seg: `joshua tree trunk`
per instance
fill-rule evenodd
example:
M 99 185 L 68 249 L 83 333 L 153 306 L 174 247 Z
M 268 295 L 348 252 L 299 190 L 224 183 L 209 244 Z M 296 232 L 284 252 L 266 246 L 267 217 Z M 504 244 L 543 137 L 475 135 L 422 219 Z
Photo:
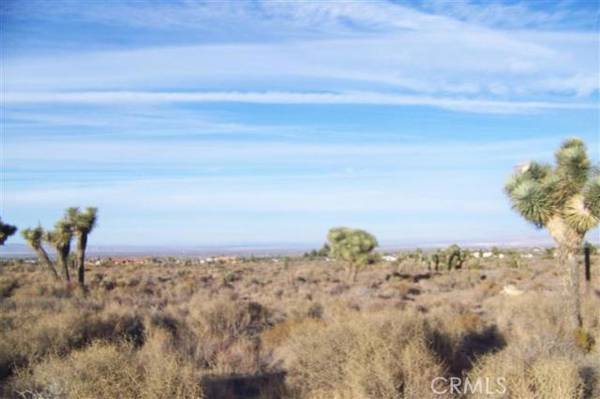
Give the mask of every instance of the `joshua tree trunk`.
M 568 291 L 567 297 L 569 311 L 573 325 L 577 328 L 582 327 L 581 301 L 580 290 L 579 265 L 578 259 L 579 251 L 567 250 L 563 261 L 566 265 L 568 269 L 567 289 Z
M 448 261 L 447 270 L 450 271 L 454 269 L 457 269 L 458 259 L 459 255 L 455 253 L 451 254 Z M 456 262 L 455 260 L 456 258 Z
M 79 237 L 77 249 L 78 278 L 79 285 L 83 288 L 85 287 L 85 254 L 87 243 L 87 234 L 81 234 Z
M 46 265 L 50 271 L 53 277 L 57 280 L 59 279 L 59 276 L 53 264 L 45 250 L 41 247 L 37 248 L 35 248 L 35 251 L 39 259 L 43 261 Z
M 581 252 L 584 236 L 568 226 L 562 218 L 554 217 L 547 223 L 547 227 L 557 245 L 557 254 L 560 267 L 566 271 L 566 282 L 565 287 L 566 295 L 567 309 L 573 328 L 576 329 L 582 327 L 582 319 L 580 289 L 579 270 L 578 257 Z
M 591 250 L 589 245 L 585 245 L 584 250 L 584 259 L 585 273 L 586 289 L 589 290 L 589 287 L 591 283 L 591 260 L 590 258 L 591 254 Z
M 69 264 L 69 249 L 67 245 L 67 247 L 59 248 L 57 252 L 57 257 L 60 264 L 63 270 L 64 277 L 68 283 L 70 281 Z

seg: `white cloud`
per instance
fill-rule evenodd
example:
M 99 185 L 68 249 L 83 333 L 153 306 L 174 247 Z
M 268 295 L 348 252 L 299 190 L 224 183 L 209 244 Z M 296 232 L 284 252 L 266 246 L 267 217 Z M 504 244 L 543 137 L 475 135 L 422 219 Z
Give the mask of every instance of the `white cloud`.
M 199 91 L 267 91 L 272 92 L 327 91 L 336 92 L 363 91 L 409 95 L 445 96 L 452 95 L 479 96 L 482 100 L 521 101 L 542 98 L 546 101 L 570 100 L 578 96 L 587 96 L 598 90 L 596 49 L 599 43 L 595 34 L 575 33 L 502 32 L 468 27 L 446 32 L 432 28 L 431 30 L 409 31 L 370 37 L 255 44 L 218 44 L 195 46 L 175 46 L 118 51 L 94 52 L 58 57 L 10 58 L 5 61 L 5 91 L 15 93 L 34 91 Z
M 478 143 L 447 140 L 439 140 L 433 143 L 427 141 L 419 143 L 413 139 L 390 143 L 317 143 L 258 141 L 236 142 L 234 146 L 229 141 L 184 139 L 172 140 L 139 140 L 135 138 L 101 137 L 86 138 L 82 135 L 77 137 L 48 137 L 44 139 L 14 136 L 6 140 L 10 150 L 6 156 L 7 165 L 33 165 L 37 162 L 61 160 L 61 164 L 53 167 L 74 165 L 78 167 L 93 164 L 96 169 L 101 164 L 123 166 L 128 164 L 137 165 L 148 163 L 167 166 L 186 164 L 192 167 L 208 163 L 213 166 L 238 165 L 254 161 L 265 166 L 276 166 L 283 163 L 296 164 L 304 171 L 309 157 L 312 165 L 339 165 L 345 169 L 350 165 L 362 167 L 372 165 L 374 159 L 378 160 L 378 171 L 382 172 L 381 165 L 387 164 L 394 165 L 394 169 L 416 167 L 415 161 L 424 166 L 439 166 L 445 168 L 472 168 L 483 160 L 489 163 L 499 160 L 509 163 L 509 169 L 524 157 L 537 159 L 547 153 L 552 154 L 552 150 L 558 143 L 557 138 L 525 139 L 510 141 L 496 140 Z M 472 157 L 465 157 L 464 154 L 476 154 Z
M 576 28 L 591 28 L 596 24 L 598 13 L 598 8 L 593 6 L 586 10 L 573 10 L 570 6 L 571 1 L 556 1 L 539 3 L 533 2 L 506 2 L 491 0 L 483 2 L 468 0 L 426 0 L 421 3 L 421 7 L 430 12 L 463 21 L 491 27 L 512 28 L 530 28 L 534 27 L 539 29 Z M 543 4 L 544 8 L 536 7 Z
M 499 209 L 504 203 L 499 199 L 492 203 L 486 197 L 467 201 L 448 191 L 444 199 L 434 196 L 424 197 L 424 191 L 412 187 L 402 190 L 391 187 L 386 189 L 365 187 L 361 188 L 351 188 L 346 185 L 337 184 L 326 187 L 313 185 L 302 188 L 274 186 L 270 184 L 259 186 L 260 190 L 250 187 L 235 189 L 235 185 L 227 187 L 214 180 L 193 180 L 167 181 L 155 180 L 121 184 L 113 184 L 93 187 L 29 189 L 12 192 L 7 195 L 7 207 L 21 206 L 38 207 L 43 198 L 43 206 L 60 209 L 75 203 L 93 203 L 103 208 L 119 207 L 133 209 L 137 211 L 163 211 L 167 209 L 175 209 L 179 212 L 196 209 L 209 209 L 214 212 L 224 211 L 283 212 L 309 211 L 314 212 L 371 212 L 386 211 L 408 213 L 453 209 L 457 211 L 490 212 Z M 239 178 L 237 184 L 243 183 Z
M 183 23 L 187 29 L 203 17 L 208 27 L 218 26 L 223 21 L 245 19 L 244 23 L 234 24 L 256 40 L 242 43 L 224 39 L 212 44 L 125 49 L 119 51 L 79 52 L 74 55 L 63 54 L 50 57 L 6 58 L 5 63 L 5 87 L 7 91 L 80 90 L 139 90 L 212 87 L 222 90 L 246 90 L 252 87 L 269 91 L 302 89 L 340 91 L 364 89 L 369 87 L 408 91 L 412 94 L 476 94 L 509 98 L 531 96 L 588 95 L 598 90 L 596 50 L 599 42 L 596 32 L 584 32 L 520 30 L 500 30 L 460 21 L 443 15 L 432 15 L 385 1 L 361 2 L 284 2 L 272 1 L 250 7 L 226 2 L 189 2 L 148 7 L 140 3 L 119 4 L 99 11 L 95 7 L 74 9 L 69 1 L 49 11 L 47 7 L 32 7 L 39 12 L 53 12 L 70 18 L 103 19 L 125 23 L 147 23 L 149 27 L 157 27 L 159 20 L 169 24 Z M 346 26 L 344 32 L 352 34 L 339 35 L 339 28 L 328 28 L 318 36 L 307 37 L 301 34 L 284 35 L 286 40 L 260 40 L 265 21 L 281 24 L 275 31 L 282 33 L 287 25 L 299 24 L 303 27 L 339 25 L 344 21 L 352 21 L 353 30 Z M 479 12 L 491 15 L 510 13 L 526 18 L 540 18 L 520 5 L 503 6 L 478 7 Z M 474 5 L 466 3 L 452 8 L 473 10 Z M 367 33 L 359 26 L 379 27 Z
M 157 2 L 134 0 L 111 3 L 108 8 L 105 4 L 92 2 L 83 7 L 74 1 L 55 0 L 52 7 L 48 7 L 42 0 L 30 0 L 24 4 L 7 8 L 12 17 L 25 15 L 46 20 L 69 18 L 94 23 L 111 25 L 160 29 L 209 30 L 236 23 L 239 29 L 250 30 L 252 25 L 265 29 L 270 26 L 286 33 L 291 30 L 298 33 L 297 29 L 318 31 L 330 33 L 348 33 L 358 28 L 401 29 L 417 29 L 427 23 L 435 23 L 447 25 L 456 25 L 453 21 L 444 17 L 426 14 L 398 4 L 380 0 L 367 0 L 316 2 L 293 2 L 285 0 L 260 0 L 251 2 L 187 0 L 183 1 Z M 350 20 L 352 27 L 347 26 Z M 210 27 L 202 26 L 210 23 Z
M 588 102 L 505 101 L 478 99 L 443 97 L 417 96 L 368 92 L 318 93 L 284 92 L 93 92 L 59 93 L 46 92 L 48 93 L 6 93 L 4 99 L 7 104 L 52 103 L 71 103 L 80 104 L 84 103 L 101 104 L 130 103 L 183 103 L 228 102 L 267 104 L 353 104 L 403 106 L 430 106 L 467 112 L 502 113 L 523 113 L 548 109 L 596 109 L 596 104 Z
M 299 134 L 305 127 L 285 125 L 254 124 L 243 123 L 232 117 L 227 119 L 196 110 L 175 109 L 171 107 L 158 105 L 154 102 L 146 103 L 134 102 L 130 104 L 117 101 L 106 103 L 94 103 L 90 106 L 74 107 L 72 103 L 66 102 L 62 105 L 53 100 L 50 105 L 42 110 L 23 109 L 11 109 L 5 112 L 5 131 L 12 135 L 27 132 L 28 136 L 37 138 L 46 136 L 49 132 L 52 136 L 73 136 L 72 130 L 76 129 L 77 135 L 88 137 L 100 136 L 109 139 L 114 136 L 123 137 L 142 137 L 147 138 L 165 136 L 176 137 L 212 135 L 245 134 L 256 137 L 266 135 L 288 137 Z M 11 104 L 9 99 L 5 104 Z M 85 103 L 78 100 L 78 104 Z

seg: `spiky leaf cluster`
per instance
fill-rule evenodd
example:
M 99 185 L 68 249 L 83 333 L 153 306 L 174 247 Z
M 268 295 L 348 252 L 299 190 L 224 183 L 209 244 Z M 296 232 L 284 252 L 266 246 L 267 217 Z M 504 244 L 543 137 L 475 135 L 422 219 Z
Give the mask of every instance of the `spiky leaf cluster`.
M 70 245 L 73 235 L 73 226 L 68 220 L 62 219 L 57 222 L 53 230 L 45 232 L 44 236 L 44 240 L 58 248 L 63 248 Z
M 372 252 L 378 245 L 376 238 L 369 233 L 363 230 L 344 227 L 339 227 L 330 229 L 327 237 L 331 251 L 331 255 L 335 257 L 357 265 L 363 265 L 368 263 L 371 258 Z
M 555 166 L 535 162 L 531 162 L 518 168 L 506 183 L 505 190 L 512 202 L 513 208 L 526 219 L 540 228 L 546 226 L 550 219 L 557 217 L 565 221 L 568 226 L 579 233 L 584 234 L 600 222 L 600 180 L 599 176 L 593 176 L 591 164 L 586 151 L 585 144 L 579 139 L 574 138 L 564 142 L 555 154 L 556 162 Z
M 1 217 L 0 219 L 0 245 L 4 245 L 4 244 L 10 235 L 11 237 L 17 230 L 16 226 L 10 225 L 11 224 L 6 224 L 2 222 Z
M 84 211 L 80 211 L 79 208 L 73 207 L 67 209 L 65 213 L 65 220 L 71 225 L 73 229 L 76 234 L 88 234 L 92 231 L 96 224 L 97 220 L 97 208 L 91 207 L 86 208 Z
M 42 245 L 42 241 L 45 235 L 44 229 L 39 225 L 35 228 L 28 228 L 24 229 L 21 233 L 26 242 L 34 249 L 39 249 Z

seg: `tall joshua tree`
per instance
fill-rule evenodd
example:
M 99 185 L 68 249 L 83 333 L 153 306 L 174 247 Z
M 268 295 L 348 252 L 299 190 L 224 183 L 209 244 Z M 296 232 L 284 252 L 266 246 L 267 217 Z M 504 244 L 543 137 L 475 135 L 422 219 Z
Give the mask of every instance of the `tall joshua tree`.
M 69 221 L 62 219 L 55 224 L 54 230 L 46 232 L 43 239 L 56 248 L 57 260 L 63 271 L 64 278 L 68 281 L 70 281 L 69 266 L 69 258 L 71 242 L 73 235 L 72 226 Z
M 38 227 L 32 229 L 28 228 L 21 232 L 23 237 L 28 244 L 36 253 L 39 258 L 48 268 L 50 272 L 55 279 L 60 278 L 54 266 L 42 244 L 42 241 L 45 235 L 45 233 L 42 227 L 38 225 Z
M 347 262 L 349 267 L 349 271 L 352 281 L 356 280 L 359 269 L 369 263 L 373 256 L 372 252 L 378 244 L 376 238 L 369 233 L 363 230 L 346 228 L 346 227 L 331 228 L 327 237 L 331 251 L 332 256 L 339 259 Z
M 520 166 L 506 184 L 505 190 L 512 202 L 513 208 L 525 218 L 539 228 L 546 228 L 556 243 L 558 258 L 560 265 L 567 268 L 568 307 L 572 322 L 577 328 L 582 326 L 581 305 L 577 257 L 581 250 L 585 235 L 591 229 L 598 225 L 600 218 L 600 175 L 592 167 L 583 141 L 574 137 L 564 142 L 555 154 L 556 166 L 533 162 Z
M 12 236 L 18 230 L 15 226 L 8 224 L 3 223 L 1 217 L 0 219 L 0 246 L 4 244 L 9 236 Z
M 78 281 L 81 287 L 85 287 L 85 254 L 87 246 L 87 242 L 88 236 L 95 227 L 97 219 L 97 208 L 89 207 L 82 211 L 77 208 L 69 208 L 66 212 L 66 218 L 72 226 L 73 231 L 77 238 L 77 255 Z

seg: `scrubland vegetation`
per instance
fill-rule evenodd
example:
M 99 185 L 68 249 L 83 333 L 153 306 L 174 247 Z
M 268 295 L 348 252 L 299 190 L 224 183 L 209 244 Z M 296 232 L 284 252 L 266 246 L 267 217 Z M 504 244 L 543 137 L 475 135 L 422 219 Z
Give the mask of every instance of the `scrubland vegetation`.
M 452 394 L 434 395 L 430 387 L 433 377 L 506 377 L 506 395 L 468 394 L 464 397 L 557 398 L 600 398 L 600 364 L 596 342 L 600 342 L 600 279 L 595 273 L 582 300 L 583 333 L 575 336 L 563 305 L 563 270 L 539 251 L 533 256 L 514 251 L 484 258 L 469 256 L 459 270 L 428 270 L 427 261 L 418 262 L 421 252 L 400 254 L 395 262 L 377 261 L 361 271 L 354 282 L 349 282 L 346 262 L 323 258 L 270 258 L 203 264 L 194 259 L 180 260 L 149 259 L 138 265 L 119 265 L 107 260 L 88 266 L 88 292 L 82 292 L 75 284 L 56 281 L 40 264 L 21 261 L 4 261 L 0 276 L 0 370 L 4 397 L 137 398 L 197 397 L 388 398 L 460 397 Z

